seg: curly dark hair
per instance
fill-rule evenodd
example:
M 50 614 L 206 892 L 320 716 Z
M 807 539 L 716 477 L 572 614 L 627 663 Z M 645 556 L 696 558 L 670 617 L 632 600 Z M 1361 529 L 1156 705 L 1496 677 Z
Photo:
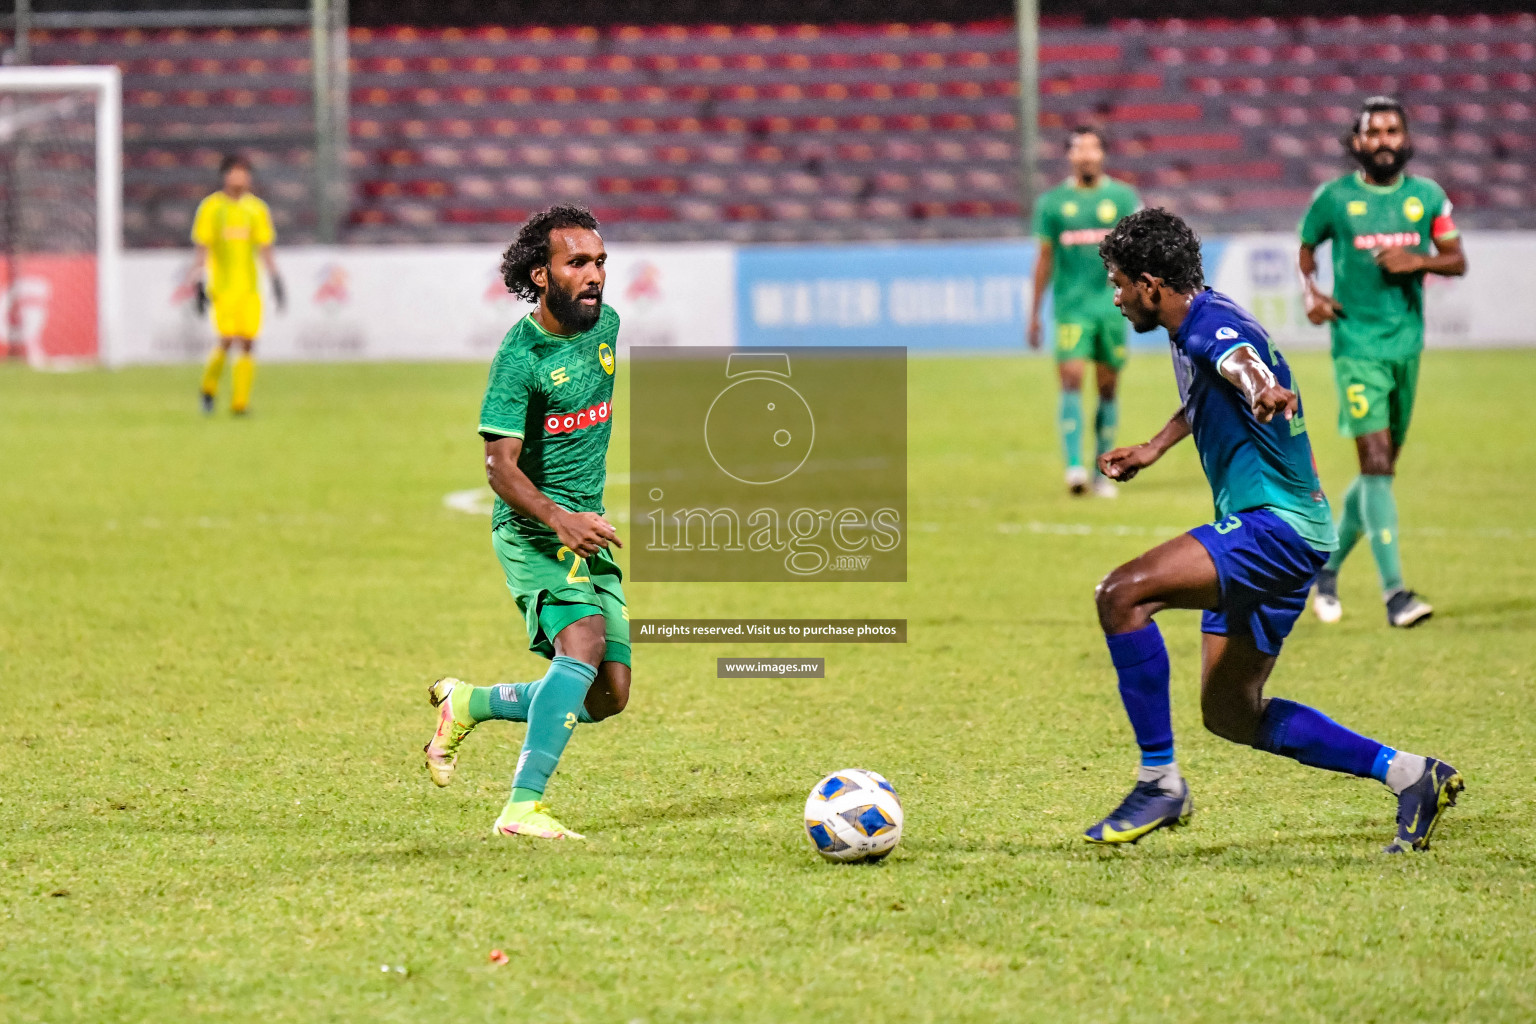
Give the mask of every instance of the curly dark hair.
M 1145 273 L 1160 279 L 1170 288 L 1180 293 L 1198 290 L 1204 283 L 1199 237 L 1181 218 L 1161 208 L 1149 208 L 1131 214 L 1120 220 L 1099 245 L 1100 258 L 1109 270 L 1117 267 L 1133 281 Z
M 588 209 L 573 203 L 553 206 L 534 215 L 521 227 L 515 240 L 502 254 L 501 269 L 503 281 L 510 292 L 529 302 L 536 302 L 541 292 L 531 279 L 531 269 L 548 263 L 550 258 L 550 235 L 552 231 L 575 227 L 598 231 L 598 221 Z

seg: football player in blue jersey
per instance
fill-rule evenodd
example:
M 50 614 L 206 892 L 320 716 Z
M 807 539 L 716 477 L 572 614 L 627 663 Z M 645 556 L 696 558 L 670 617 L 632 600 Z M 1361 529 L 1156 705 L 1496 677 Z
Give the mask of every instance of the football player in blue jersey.
M 1121 312 L 1139 333 L 1163 327 L 1168 330 L 1182 406 L 1151 441 L 1106 452 L 1099 460 L 1103 475 L 1122 484 L 1157 461 L 1171 447 L 1191 434 L 1214 496 L 1215 520 L 1164 543 L 1109 573 L 1096 590 L 1098 615 L 1119 680 L 1119 690 L 1142 754 L 1136 786 L 1118 807 L 1084 834 L 1091 844 L 1132 844 L 1154 830 L 1188 822 L 1192 809 L 1191 793 L 1176 764 L 1171 726 L 1168 654 L 1153 616 L 1165 608 L 1201 609 L 1202 617 L 1201 705 L 1205 727 L 1226 739 L 1332 771 L 1377 779 L 1398 797 L 1397 834 L 1387 851 L 1427 850 L 1433 829 L 1464 786 L 1460 772 L 1440 760 L 1400 751 L 1355 733 L 1308 706 L 1263 694 L 1282 644 L 1306 603 L 1313 580 L 1338 543 L 1327 500 L 1319 486 L 1301 403 L 1288 365 L 1258 322 L 1225 295 L 1204 287 L 1199 238 L 1181 219 L 1161 209 L 1147 209 L 1121 219 L 1099 247 Z

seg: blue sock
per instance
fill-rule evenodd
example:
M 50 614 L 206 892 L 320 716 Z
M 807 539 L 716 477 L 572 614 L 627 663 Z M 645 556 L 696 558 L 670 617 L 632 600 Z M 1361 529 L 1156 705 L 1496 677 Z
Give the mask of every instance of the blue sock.
M 1315 709 L 1283 699 L 1270 699 L 1263 715 L 1253 747 L 1294 759 L 1305 765 L 1362 777 L 1372 777 L 1384 782 L 1387 767 L 1395 751 L 1377 742 L 1345 728 Z
M 1120 694 L 1141 751 L 1141 765 L 1158 766 L 1174 763 L 1174 744 L 1171 726 L 1170 690 L 1170 665 L 1163 639 L 1155 622 L 1133 632 L 1105 636 L 1118 677 Z

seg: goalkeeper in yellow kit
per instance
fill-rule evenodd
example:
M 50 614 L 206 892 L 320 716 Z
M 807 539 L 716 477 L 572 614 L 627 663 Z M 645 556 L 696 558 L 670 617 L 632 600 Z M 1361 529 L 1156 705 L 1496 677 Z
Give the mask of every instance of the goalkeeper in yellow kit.
M 194 287 L 200 314 L 210 305 L 218 340 L 206 363 L 200 387 L 203 413 L 212 413 L 227 353 L 233 345 L 241 349 L 232 371 L 231 411 L 240 416 L 247 412 L 254 374 L 253 345 L 261 327 L 262 307 L 257 268 L 258 254 L 266 269 L 279 310 L 285 303 L 284 289 L 271 251 L 275 236 L 268 205 L 251 192 L 252 170 L 246 158 L 234 154 L 223 159 L 220 169 L 222 187 L 199 203 L 191 235 L 198 252 L 187 282 Z

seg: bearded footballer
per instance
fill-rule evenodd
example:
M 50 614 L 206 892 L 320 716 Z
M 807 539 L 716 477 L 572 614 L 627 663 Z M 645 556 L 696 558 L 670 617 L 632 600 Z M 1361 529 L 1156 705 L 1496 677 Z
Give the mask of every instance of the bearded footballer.
M 493 826 L 493 833 L 551 839 L 584 838 L 551 815 L 542 798 L 576 725 L 616 716 L 627 704 L 631 677 L 630 632 L 621 572 L 609 549 L 622 543 L 604 513 L 603 495 L 611 424 L 619 317 L 603 300 L 607 255 L 594 217 L 585 208 L 559 205 L 533 216 L 503 255 L 502 270 L 507 289 L 537 307 L 508 331 L 492 364 L 479 420 L 488 482 L 495 493 L 491 540 L 511 595 L 524 619 L 530 649 L 551 661 L 545 676 L 532 682 L 476 687 L 448 676 L 429 686 L 429 700 L 438 710 L 437 731 L 424 750 L 434 784 L 450 784 L 461 744 L 478 723 L 494 719 L 528 723 L 509 798 Z
M 1338 526 L 1339 544 L 1318 578 L 1313 610 L 1324 623 L 1338 622 L 1342 614 L 1336 580 L 1346 558 L 1362 537 L 1368 538 L 1378 571 L 1388 624 L 1408 629 L 1430 618 L 1434 608 L 1405 584 L 1399 547 L 1398 513 L 1393 490 L 1396 467 L 1411 422 L 1424 340 L 1424 275 L 1460 276 L 1468 265 L 1445 193 L 1435 181 L 1404 173 L 1413 151 L 1405 110 L 1396 99 L 1380 96 L 1365 100 L 1346 143 L 1361 169 L 1320 187 L 1302 223 L 1299 257 L 1307 315 L 1313 324 L 1330 324 L 1332 357 L 1339 397 L 1341 433 L 1355 441 L 1360 472 L 1346 492 Z M 1334 292 L 1328 295 L 1316 281 L 1316 247 L 1331 240 Z

